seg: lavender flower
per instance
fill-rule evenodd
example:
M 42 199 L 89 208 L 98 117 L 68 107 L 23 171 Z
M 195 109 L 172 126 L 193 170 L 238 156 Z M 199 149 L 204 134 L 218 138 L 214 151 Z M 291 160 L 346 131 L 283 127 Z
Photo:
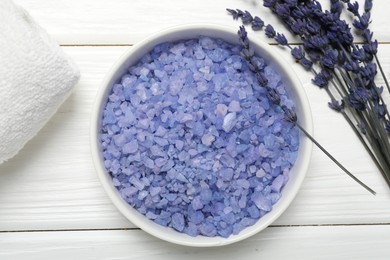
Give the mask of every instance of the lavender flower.
M 255 16 L 252 22 L 252 28 L 254 31 L 261 30 L 264 26 L 264 21 L 262 20 L 257 16 Z
M 330 9 L 331 13 L 336 14 L 339 18 L 340 16 L 343 8 L 341 2 L 340 4 L 339 0 L 331 0 L 331 5 Z
M 334 69 L 335 65 L 336 65 L 337 61 L 338 54 L 336 50 L 328 49 L 327 49 L 324 54 L 322 61 L 322 65 L 326 68 L 330 69 Z
M 282 108 L 285 114 L 285 119 L 290 122 L 292 123 L 296 123 L 298 118 L 297 119 L 297 115 L 295 111 L 286 107 L 287 106 L 282 106 Z
M 291 31 L 296 34 L 298 35 L 302 35 L 303 34 L 307 31 L 306 24 L 302 19 L 297 19 L 291 26 Z
M 363 62 L 365 62 L 367 59 L 368 58 L 364 49 L 357 46 L 355 47 L 354 47 L 352 52 L 351 54 L 351 58 L 358 61 Z
M 279 17 L 281 17 L 283 19 L 288 19 L 290 16 L 290 8 L 288 4 L 280 4 L 276 5 L 275 11 Z
M 328 106 L 332 109 L 338 112 L 342 111 L 344 108 L 344 102 L 342 101 L 340 102 L 334 99 L 333 101 L 332 99 L 332 101 L 328 103 Z
M 298 0 L 284 0 L 284 2 L 287 6 L 291 8 L 292 7 L 296 6 L 298 4 Z
M 291 50 L 291 54 L 295 59 L 299 61 L 300 60 L 304 58 L 305 56 L 305 54 L 303 49 L 300 45 L 299 47 L 295 47 L 292 49 Z
M 238 10 L 240 9 L 235 10 L 227 8 L 226 10 L 234 17 L 232 18 L 236 20 L 241 17 L 242 17 L 242 11 Z
M 378 41 L 376 40 L 372 41 L 374 42 L 367 43 L 363 45 L 363 48 L 366 53 L 366 54 L 371 55 L 370 62 L 373 59 L 372 56 L 376 55 L 378 50 Z
M 248 24 L 252 23 L 253 19 L 252 15 L 247 11 L 245 11 L 242 16 L 242 20 L 243 24 Z
M 307 70 L 311 70 L 313 65 L 313 62 L 305 58 L 302 59 L 298 62 Z
M 279 105 L 281 100 L 280 97 L 279 93 L 275 89 L 271 88 L 267 88 L 267 93 L 270 100 L 275 104 Z
M 368 82 L 374 82 L 375 75 L 377 74 L 377 67 L 375 63 L 370 63 L 365 66 L 361 68 L 361 72 L 360 74 L 364 80 L 366 80 Z
M 321 88 L 329 87 L 328 86 L 328 81 L 324 76 L 322 73 L 318 73 L 312 80 L 313 83 Z
M 350 92 L 347 98 L 348 102 L 350 106 L 357 110 L 362 111 L 366 109 L 366 104 L 368 100 L 369 96 L 368 92 L 363 88 L 362 87 L 358 87 Z
M 353 3 L 348 2 L 347 7 L 348 5 L 348 11 L 349 11 L 355 15 L 356 16 L 360 15 L 359 14 L 359 4 L 357 1 Z
M 353 23 L 353 25 L 356 29 L 364 31 L 365 30 L 368 28 L 370 21 L 370 13 L 364 13 L 363 15 L 358 17 L 358 19 L 355 19 Z
M 288 44 L 286 37 L 283 34 L 277 33 L 275 37 L 274 36 L 275 41 L 280 45 L 285 46 Z
M 359 73 L 360 69 L 359 63 L 357 61 L 351 60 L 348 62 L 346 62 L 343 66 L 343 70 L 344 68 L 346 72 Z
M 267 7 L 272 8 L 276 5 L 277 0 L 264 0 L 263 2 L 263 6 Z
M 373 6 L 372 0 L 365 0 L 364 8 L 366 13 L 370 12 Z
M 273 27 L 271 26 L 273 25 L 268 24 L 265 28 L 265 32 L 266 36 L 270 38 L 274 38 L 276 35 L 276 33 Z

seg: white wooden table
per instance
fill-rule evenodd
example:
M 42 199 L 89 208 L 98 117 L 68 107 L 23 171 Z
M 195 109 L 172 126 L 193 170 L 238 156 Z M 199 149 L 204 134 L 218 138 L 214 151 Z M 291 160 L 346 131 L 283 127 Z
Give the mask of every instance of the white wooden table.
M 268 22 L 281 29 L 280 25 L 270 12 L 261 6 L 261 1 L 243 0 L 80 0 L 65 1 L 55 0 L 14 0 L 28 10 L 35 19 L 57 40 L 80 67 L 82 77 L 74 92 L 44 128 L 15 158 L 0 166 L 0 259 L 210 259 L 264 259 L 268 256 L 277 259 L 390 259 L 390 190 L 351 130 L 340 116 L 328 108 L 326 94 L 311 84 L 310 75 L 294 63 L 287 52 L 280 49 L 280 53 L 285 56 L 301 79 L 311 104 L 314 121 L 314 136 L 352 172 L 377 191 L 377 196 L 372 196 L 344 174 L 318 149 L 314 148 L 310 169 L 299 193 L 290 207 L 273 225 L 257 235 L 236 244 L 220 248 L 191 248 L 174 245 L 152 237 L 136 227 L 121 215 L 109 200 L 99 182 L 92 163 L 89 145 L 89 123 L 92 105 L 101 80 L 109 68 L 125 50 L 135 43 L 154 32 L 167 27 L 184 23 L 201 22 L 238 26 L 225 12 L 225 7 L 246 9 L 261 16 Z M 390 73 L 390 38 L 389 19 L 390 1 L 376 0 L 374 4 L 372 29 L 380 43 L 379 55 L 386 71 Z M 265 40 L 262 34 L 257 35 Z

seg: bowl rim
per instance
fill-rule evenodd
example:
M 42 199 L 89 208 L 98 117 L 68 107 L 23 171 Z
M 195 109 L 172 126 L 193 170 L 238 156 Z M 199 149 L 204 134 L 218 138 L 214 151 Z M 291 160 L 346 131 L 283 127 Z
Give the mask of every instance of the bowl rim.
M 237 29 L 232 27 L 215 24 L 195 23 L 197 24 L 186 24 L 170 27 L 153 34 L 129 48 L 111 67 L 101 83 L 93 105 L 90 128 L 90 141 L 92 158 L 94 166 L 101 184 L 109 197 L 118 210 L 132 223 L 146 232 L 160 239 L 176 244 L 195 247 L 210 247 L 226 245 L 240 241 L 260 232 L 277 219 L 289 206 L 299 191 L 309 166 L 312 150 L 312 143 L 300 133 L 300 140 L 299 151 L 304 152 L 305 156 L 299 156 L 292 168 L 295 174 L 293 182 L 289 180 L 282 191 L 282 198 L 274 205 L 272 210 L 258 220 L 256 224 L 246 228 L 237 235 L 232 235 L 228 238 L 216 237 L 211 238 L 203 236 L 192 237 L 169 228 L 161 226 L 148 219 L 129 205 L 120 197 L 119 193 L 112 183 L 112 179 L 106 171 L 103 163 L 98 136 L 103 105 L 105 105 L 108 93 L 113 85 L 131 64 L 135 64 L 140 58 L 151 50 L 158 43 L 166 42 L 168 38 L 177 38 L 171 41 L 183 39 L 197 38 L 201 35 L 209 36 L 215 38 L 222 38 L 224 41 L 237 44 L 238 38 L 235 33 Z M 277 67 L 279 73 L 283 74 L 283 78 L 290 81 L 290 90 L 294 93 L 289 93 L 293 98 L 298 109 L 299 115 L 303 115 L 303 119 L 300 123 L 308 133 L 313 134 L 313 120 L 308 99 L 302 83 L 283 57 L 276 50 L 260 40 L 248 35 L 252 46 L 257 54 L 258 50 L 264 51 L 261 56 L 271 60 L 272 64 Z M 178 37 L 183 34 L 183 38 Z M 283 194 L 288 192 L 288 196 Z

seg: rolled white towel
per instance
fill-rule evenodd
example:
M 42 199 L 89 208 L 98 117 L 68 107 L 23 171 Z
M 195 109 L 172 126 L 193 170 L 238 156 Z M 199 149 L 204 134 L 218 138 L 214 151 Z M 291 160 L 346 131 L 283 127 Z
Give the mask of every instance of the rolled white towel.
M 78 68 L 60 48 L 58 44 L 50 38 L 46 32 L 36 23 L 26 11 L 9 0 L 0 0 L 0 7 L 0 164 L 14 156 L 45 124 L 56 111 L 61 104 L 70 94 L 73 87 L 78 81 L 80 76 Z

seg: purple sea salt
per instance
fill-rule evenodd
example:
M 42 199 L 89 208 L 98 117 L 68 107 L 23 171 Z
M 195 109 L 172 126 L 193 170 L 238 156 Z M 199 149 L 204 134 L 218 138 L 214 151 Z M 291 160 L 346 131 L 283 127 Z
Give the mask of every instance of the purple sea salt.
M 236 113 L 232 112 L 234 113 L 228 113 L 224 118 L 222 128 L 226 133 L 230 132 L 232 130 L 236 123 Z
M 272 206 L 280 199 L 282 190 L 288 179 L 289 170 L 296 160 L 299 144 L 298 129 L 285 120 L 280 108 L 269 102 L 266 94 L 257 84 L 256 78 L 250 71 L 246 62 L 240 55 L 241 47 L 208 37 L 200 37 L 196 39 L 160 44 L 131 67 L 112 88 L 103 111 L 101 130 L 101 144 L 105 167 L 113 179 L 113 184 L 128 203 L 146 217 L 163 226 L 167 226 L 191 236 L 199 235 L 228 237 L 252 225 L 265 214 L 272 210 Z M 259 56 L 259 63 L 269 82 L 269 87 L 276 89 L 281 96 L 282 105 L 292 109 L 295 103 L 286 95 L 285 84 L 278 72 Z

